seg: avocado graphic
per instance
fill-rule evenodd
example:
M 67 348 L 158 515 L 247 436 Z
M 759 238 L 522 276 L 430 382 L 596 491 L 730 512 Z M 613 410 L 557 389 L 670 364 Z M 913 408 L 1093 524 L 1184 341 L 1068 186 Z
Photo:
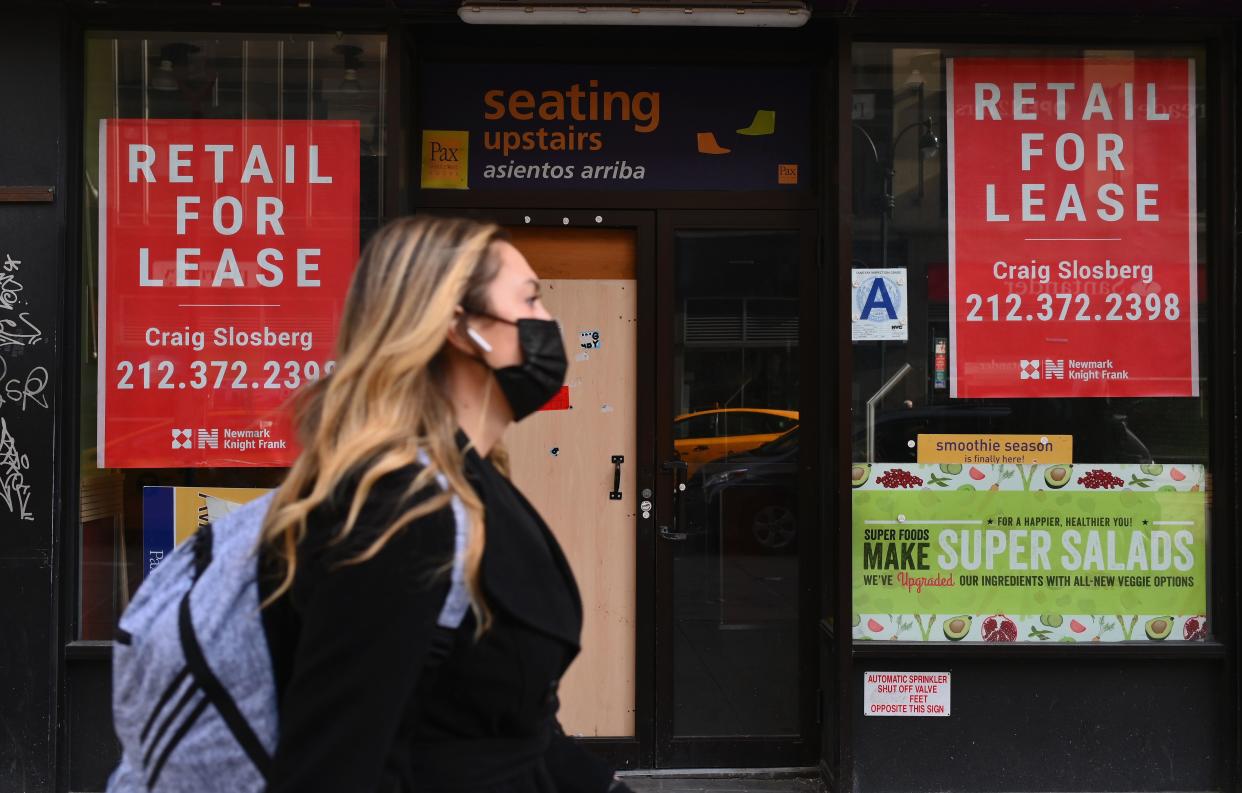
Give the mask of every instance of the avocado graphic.
M 857 627 L 860 623 L 860 614 L 853 614 L 852 619 L 852 626 Z
M 972 491 L 976 490 L 975 486 L 971 484 L 961 484 L 956 490 L 963 491 L 968 490 Z
M 1167 638 L 1171 634 L 1173 626 L 1173 621 L 1172 617 L 1156 617 L 1147 621 L 1145 627 L 1145 631 L 1148 638 L 1154 640 L 1162 640 Z
M 1043 614 L 1040 618 L 1041 623 L 1046 627 L 1057 628 L 1063 624 L 1063 617 L 1058 614 Z
M 959 641 L 967 636 L 970 631 L 972 620 L 970 616 L 963 615 L 950 618 L 943 623 L 943 632 L 946 638 L 952 641 Z
M 851 475 L 851 485 L 856 488 L 861 486 L 868 481 L 871 471 L 871 464 L 857 463 L 852 466 Z
M 1055 465 L 1049 467 L 1045 472 L 1044 476 L 1045 482 L 1050 488 L 1058 489 L 1063 487 L 1071 480 L 1072 470 L 1072 465 Z
M 939 467 L 942 473 L 953 475 L 960 474 L 962 470 L 962 464 L 941 464 Z
M 1144 464 L 1139 467 L 1142 473 L 1152 476 L 1159 476 L 1163 471 L 1163 466 L 1159 464 Z
M 1177 488 L 1172 485 L 1163 485 L 1158 488 L 1158 491 L 1163 492 L 1177 492 Z

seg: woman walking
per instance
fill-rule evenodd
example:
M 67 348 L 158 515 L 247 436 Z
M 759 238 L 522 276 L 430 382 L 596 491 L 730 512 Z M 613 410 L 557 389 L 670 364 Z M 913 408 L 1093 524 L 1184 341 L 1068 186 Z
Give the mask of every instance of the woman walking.
M 334 372 L 301 394 L 297 417 L 304 450 L 277 493 L 265 521 L 260 561 L 264 627 L 271 651 L 279 701 L 279 738 L 268 789 L 272 793 L 319 791 L 494 791 L 603 793 L 620 784 L 603 763 L 564 736 L 556 718 L 558 681 L 577 652 L 583 612 L 573 574 L 547 525 L 506 477 L 501 437 L 508 426 L 540 408 L 563 384 L 566 361 L 560 330 L 540 301 L 539 283 L 529 264 L 498 227 L 468 220 L 418 217 L 399 220 L 380 230 L 365 248 L 347 298 Z

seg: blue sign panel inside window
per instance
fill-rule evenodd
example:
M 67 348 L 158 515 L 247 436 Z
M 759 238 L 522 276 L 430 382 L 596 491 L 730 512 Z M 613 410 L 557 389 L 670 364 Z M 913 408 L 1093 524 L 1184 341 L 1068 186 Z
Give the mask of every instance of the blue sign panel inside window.
M 809 188 L 811 81 L 809 71 L 755 67 L 743 69 L 431 64 L 424 72 L 421 95 L 422 159 L 421 186 L 428 189 L 511 190 L 796 190 Z

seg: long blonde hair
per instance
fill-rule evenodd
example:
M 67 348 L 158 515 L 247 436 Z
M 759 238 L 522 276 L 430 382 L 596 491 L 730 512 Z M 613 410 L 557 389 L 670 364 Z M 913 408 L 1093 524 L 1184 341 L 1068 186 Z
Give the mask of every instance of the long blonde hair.
M 303 450 L 275 495 L 262 532 L 263 542 L 284 565 L 284 578 L 264 604 L 274 601 L 289 589 L 297 569 L 297 546 L 306 535 L 308 515 L 329 499 L 346 477 L 356 481 L 346 519 L 335 541 L 343 540 L 351 532 L 371 490 L 381 477 L 422 460 L 427 463 L 406 491 L 409 496 L 443 475 L 449 490 L 402 512 L 352 563 L 370 560 L 403 526 L 447 506 L 452 495 L 461 499 L 471 522 L 464 569 L 480 633 L 487 628 L 491 617 L 480 591 L 479 572 L 484 545 L 483 503 L 464 476 L 464 453 L 457 447 L 455 414 L 443 388 L 440 355 L 458 306 L 486 310 L 486 290 L 500 267 L 490 246 L 507 235 L 497 226 L 459 218 L 418 216 L 392 221 L 375 234 L 362 253 L 347 296 L 337 346 L 335 371 L 301 391 L 295 400 L 295 421 Z M 502 449 L 492 455 L 504 464 Z

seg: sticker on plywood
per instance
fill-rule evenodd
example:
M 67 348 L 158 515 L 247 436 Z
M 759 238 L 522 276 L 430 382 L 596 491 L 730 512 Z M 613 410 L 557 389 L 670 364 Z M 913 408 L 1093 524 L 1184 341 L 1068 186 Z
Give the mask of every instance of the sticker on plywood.
M 559 411 L 571 409 L 570 398 L 570 390 L 568 386 L 562 386 L 555 396 L 539 409 L 541 411 Z

